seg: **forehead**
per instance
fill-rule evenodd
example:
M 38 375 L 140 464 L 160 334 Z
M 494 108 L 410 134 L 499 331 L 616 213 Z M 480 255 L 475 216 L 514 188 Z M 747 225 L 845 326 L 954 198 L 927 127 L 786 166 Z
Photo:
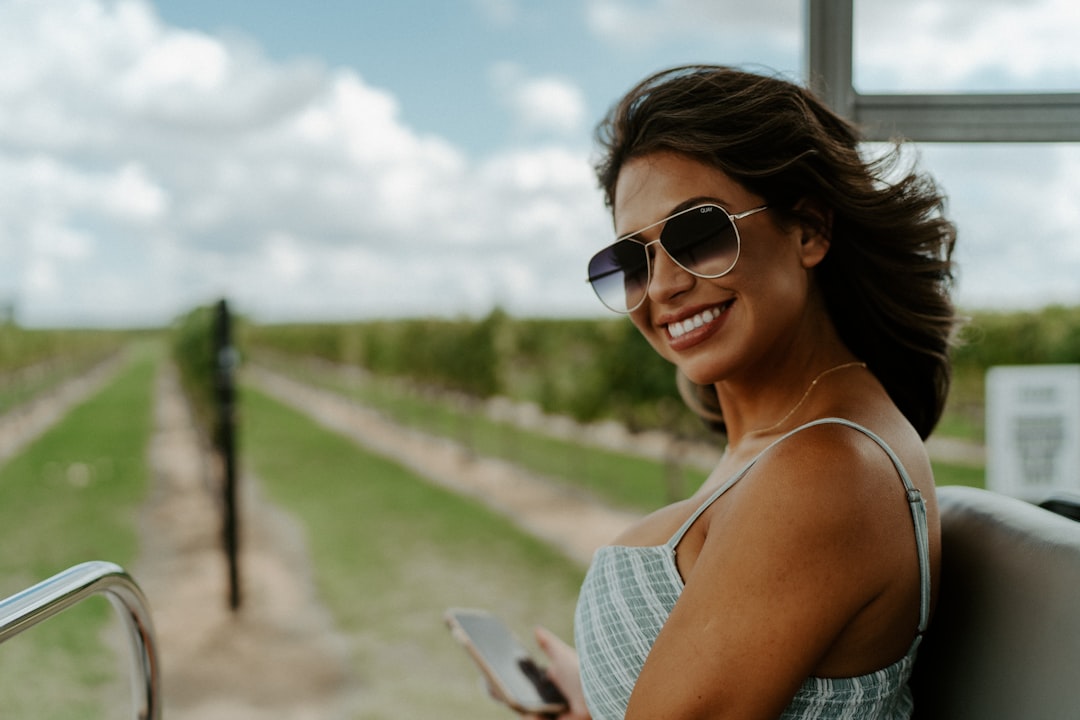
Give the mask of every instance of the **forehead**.
M 616 186 L 613 211 L 616 235 L 620 236 L 634 232 L 666 217 L 691 198 L 706 198 L 732 211 L 750 203 L 750 193 L 721 170 L 681 154 L 662 152 L 629 159 L 620 170 Z

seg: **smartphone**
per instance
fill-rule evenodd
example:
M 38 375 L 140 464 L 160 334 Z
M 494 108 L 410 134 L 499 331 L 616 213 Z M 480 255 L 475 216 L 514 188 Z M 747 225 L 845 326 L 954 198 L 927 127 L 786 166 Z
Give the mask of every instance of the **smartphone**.
M 529 652 L 499 618 L 485 610 L 453 608 L 446 611 L 445 620 L 454 638 L 464 646 L 487 680 L 494 696 L 519 713 L 548 714 L 559 714 L 566 711 L 568 703 L 540 666 L 532 658 Z

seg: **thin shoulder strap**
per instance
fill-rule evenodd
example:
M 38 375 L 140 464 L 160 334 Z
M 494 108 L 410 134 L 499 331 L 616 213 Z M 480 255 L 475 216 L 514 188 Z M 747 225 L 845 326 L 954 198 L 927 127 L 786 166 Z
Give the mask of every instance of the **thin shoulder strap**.
M 900 459 L 888 444 L 871 430 L 849 420 L 841 418 L 821 418 L 798 427 L 777 439 L 752 459 L 706 499 L 671 538 L 667 544 L 673 553 L 685 534 L 701 514 L 741 479 L 765 453 L 791 436 L 805 429 L 824 424 L 840 424 L 861 432 L 880 446 L 893 463 L 904 485 L 913 520 L 920 573 L 920 616 L 918 630 L 920 635 L 925 632 L 929 621 L 931 587 L 930 580 L 929 537 L 926 506 L 920 492 L 914 485 Z
M 929 553 L 929 535 L 926 504 L 919 490 L 914 486 L 906 469 L 892 448 L 881 438 L 869 429 L 848 420 L 840 418 L 829 418 L 809 424 L 819 424 L 823 422 L 833 422 L 850 427 L 861 432 L 879 445 L 892 461 L 904 485 L 914 525 L 920 574 L 920 616 L 918 628 L 919 635 L 924 634 L 928 626 L 931 600 L 931 575 Z
M 791 436 L 808 427 L 818 424 L 823 421 L 814 421 L 790 431 L 771 443 L 748 462 L 705 500 L 672 537 L 668 543 L 674 550 L 682 538 L 697 519 L 717 500 L 741 479 L 756 463 L 762 457 L 771 449 Z

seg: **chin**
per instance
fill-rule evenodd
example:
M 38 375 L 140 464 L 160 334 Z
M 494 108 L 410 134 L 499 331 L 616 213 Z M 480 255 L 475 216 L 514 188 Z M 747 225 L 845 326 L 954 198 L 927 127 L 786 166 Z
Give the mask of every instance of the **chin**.
M 686 378 L 696 385 L 711 385 L 719 381 L 720 378 L 717 373 L 713 372 L 708 369 L 697 367 L 680 366 L 679 369 Z

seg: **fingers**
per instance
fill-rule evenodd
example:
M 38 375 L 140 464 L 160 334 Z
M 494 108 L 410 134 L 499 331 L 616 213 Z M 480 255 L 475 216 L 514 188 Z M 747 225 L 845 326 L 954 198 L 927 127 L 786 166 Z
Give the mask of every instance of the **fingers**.
M 550 658 L 555 659 L 557 655 L 564 652 L 570 647 L 553 633 L 542 626 L 535 627 L 534 633 L 537 643 L 541 650 Z
M 558 718 L 562 720 L 586 720 L 590 717 L 586 707 L 580 676 L 577 653 L 574 648 L 545 628 L 537 627 L 534 631 L 537 644 L 549 660 L 547 675 L 566 698 L 569 704 L 569 710 Z

